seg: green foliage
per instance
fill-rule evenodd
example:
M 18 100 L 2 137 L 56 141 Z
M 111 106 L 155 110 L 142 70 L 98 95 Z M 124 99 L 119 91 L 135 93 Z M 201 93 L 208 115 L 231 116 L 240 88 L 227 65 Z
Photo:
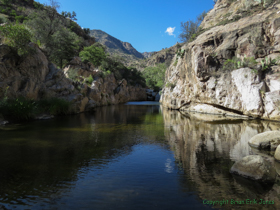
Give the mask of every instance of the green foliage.
M 10 5 L 11 1 L 9 0 L 1 0 L 1 2 L 5 5 Z
M 29 52 L 29 48 L 30 49 L 27 44 L 30 42 L 32 36 L 28 29 L 23 25 L 19 24 L 14 24 L 16 25 L 11 24 L 7 24 L 3 26 L 0 26 L 0 34 L 5 37 L 4 42 L 4 43 L 12 47 L 15 47 L 19 55 L 23 55 Z
M 86 83 L 89 85 L 91 85 L 94 80 L 91 74 L 90 76 L 86 78 Z
M 90 29 L 89 28 L 85 28 L 83 29 L 86 34 L 90 34 Z
M 51 45 L 52 49 L 52 52 L 50 56 L 51 60 L 56 63 L 59 64 L 60 68 L 62 68 L 64 63 L 70 61 L 78 52 L 79 46 L 81 42 L 81 39 L 73 32 L 72 32 L 65 28 L 61 28 L 61 29 L 54 33 L 52 37 L 52 41 Z
M 22 98 L 24 97 L 19 97 L 21 98 L 13 99 L 7 99 L 7 98 L 0 101 L 0 113 L 7 116 L 8 118 L 12 118 L 14 120 L 28 120 L 34 117 L 34 111 L 37 107 L 37 105 L 33 100 Z
M 9 22 L 8 21 L 5 17 L 5 16 L 0 15 L 0 24 L 5 23 Z
M 33 35 L 31 40 L 35 43 L 40 43 L 40 46 L 51 60 L 53 62 L 62 68 L 64 64 L 65 64 L 70 60 L 76 55 L 78 55 L 78 51 L 82 43 L 82 39 L 75 33 L 65 28 L 61 21 L 61 17 L 57 14 L 56 9 L 58 7 L 57 2 L 52 2 L 49 6 L 45 6 L 45 10 L 38 10 L 29 15 L 28 18 L 29 20 L 24 23 L 30 28 Z
M 145 76 L 147 86 L 157 91 L 163 87 L 164 83 L 166 67 L 164 63 L 160 63 L 162 64 L 158 64 L 154 67 L 149 67 L 145 68 L 144 73 L 143 71 L 144 78 Z
M 21 23 L 25 20 L 27 20 L 27 18 L 21 15 L 19 16 L 15 16 L 15 18 L 16 22 Z
M 70 68 L 67 72 L 68 78 L 72 79 L 74 81 L 77 79 L 78 75 L 78 69 Z
M 257 73 L 256 67 L 258 63 L 253 57 L 246 58 L 246 57 L 242 60 L 239 58 L 233 57 L 232 59 L 228 59 L 228 60 L 224 62 L 223 67 L 224 70 L 232 70 L 247 67 L 251 68 L 254 73 Z M 266 57 L 264 57 L 266 58 L 260 61 L 261 65 L 261 70 L 267 70 L 271 68 L 271 66 L 277 65 L 280 60 L 279 56 L 277 59 L 273 59 Z
M 45 10 L 38 10 L 35 12 L 31 13 L 28 17 L 28 21 L 24 22 L 31 30 L 33 36 L 32 38 L 32 42 L 36 43 L 38 39 L 39 41 L 40 39 L 40 43 L 44 46 L 46 54 L 49 56 L 50 55 L 52 50 L 52 49 L 56 46 L 52 45 L 52 36 L 62 27 L 64 27 L 60 25 L 59 17 L 58 19 L 56 11 L 51 8 L 49 8 Z
M 63 11 L 62 10 L 61 15 L 74 21 L 78 20 L 77 19 L 76 16 L 76 12 L 73 11 L 72 14 L 69 12 Z
M 71 112 L 70 110 L 71 102 L 67 101 L 63 99 L 55 98 L 51 98 L 49 99 L 44 99 L 37 102 L 38 106 L 38 108 L 37 108 L 40 113 L 46 112 L 53 115 L 62 115 L 67 114 Z
M 33 4 L 34 7 L 38 10 L 42 10 L 44 7 L 44 5 L 38 2 L 34 1 Z
M 165 86 L 165 87 L 173 89 L 175 88 L 176 84 L 174 83 L 167 82 Z
M 94 65 L 96 66 L 100 66 L 103 60 L 105 60 L 106 56 L 104 51 L 103 48 L 92 45 L 93 46 L 85 47 L 83 51 L 80 52 L 79 56 L 81 57 L 82 61 L 86 61 L 90 62 Z
M 194 21 L 190 20 L 185 22 L 181 22 L 181 32 L 179 36 L 180 40 L 183 42 L 190 42 L 194 40 L 197 36 L 197 32 L 199 31 L 199 26 L 203 20 L 207 13 L 206 11 L 202 11 L 204 12 L 202 13 L 197 17 L 196 21 Z
M 262 70 L 266 70 L 270 68 L 272 66 L 277 65 L 278 61 L 279 63 L 280 58 L 278 57 L 277 59 L 273 59 L 266 57 L 264 58 L 266 59 L 261 60 L 261 62 Z
M 0 113 L 2 113 L 5 117 L 16 121 L 20 121 L 34 119 L 35 115 L 37 114 L 44 113 L 48 113 L 54 115 L 68 114 L 70 111 L 71 102 L 67 101 L 63 99 L 55 98 L 45 99 L 38 101 L 34 101 L 34 100 L 21 97 L 14 99 L 7 99 L 7 97 L 3 98 L 5 99 L 0 100 Z
M 224 70 L 231 70 L 247 67 L 251 68 L 255 68 L 257 63 L 257 61 L 252 57 L 246 58 L 246 57 L 242 60 L 239 58 L 233 57 L 232 59 L 228 59 L 224 62 L 223 67 Z
M 185 51 L 185 49 L 181 49 L 179 48 L 176 53 L 176 56 L 183 58 Z

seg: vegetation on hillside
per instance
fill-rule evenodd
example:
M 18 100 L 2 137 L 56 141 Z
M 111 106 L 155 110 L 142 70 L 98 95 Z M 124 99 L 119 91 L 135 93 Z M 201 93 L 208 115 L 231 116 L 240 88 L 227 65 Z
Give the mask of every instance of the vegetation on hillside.
M 2 0 L 0 3 L 0 23 L 7 23 L 0 27 L 0 37 L 2 42 L 15 48 L 20 56 L 22 56 L 29 53 L 27 45 L 30 41 L 38 45 L 49 59 L 49 60 L 57 65 L 61 68 L 74 57 L 78 55 L 80 50 L 90 45 L 88 40 L 95 40 L 86 34 L 87 30 L 83 30 L 74 20 L 76 20 L 76 13 L 63 12 L 61 16 L 57 11 L 60 5 L 56 0 L 49 0 L 48 4 L 44 5 L 34 1 L 32 6 L 29 1 L 9 0 L 11 1 Z
M 165 74 L 166 69 L 166 65 L 164 63 L 160 63 L 153 67 L 152 66 L 145 68 L 144 72 L 143 73 L 148 87 L 149 87 L 155 90 L 156 91 L 158 91 L 163 88 L 164 84 Z

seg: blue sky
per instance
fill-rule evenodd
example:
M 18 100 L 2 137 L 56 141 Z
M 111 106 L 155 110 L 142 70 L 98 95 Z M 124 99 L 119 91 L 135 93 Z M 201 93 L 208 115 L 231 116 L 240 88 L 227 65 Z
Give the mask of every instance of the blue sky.
M 85 28 L 95 29 L 99 29 L 109 34 L 122 41 L 131 43 L 134 48 L 140 52 L 145 52 L 158 51 L 164 48 L 173 46 L 177 41 L 181 41 L 177 38 L 180 33 L 180 23 L 190 20 L 194 20 L 197 16 L 205 10 L 207 11 L 213 8 L 213 0 L 131 0 L 57 0 L 61 6 L 58 11 L 68 11 L 70 12 L 75 11 L 77 14 L 77 23 Z M 47 3 L 49 0 L 35 0 L 38 2 L 43 3 Z M 170 32 L 174 29 L 173 33 Z

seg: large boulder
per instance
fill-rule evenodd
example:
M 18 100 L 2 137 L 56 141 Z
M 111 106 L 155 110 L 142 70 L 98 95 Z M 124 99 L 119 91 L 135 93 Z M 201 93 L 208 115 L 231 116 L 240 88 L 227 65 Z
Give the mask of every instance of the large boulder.
M 249 140 L 249 142 L 248 142 L 250 146 L 258 149 L 271 150 L 275 150 L 280 143 L 280 131 L 266 131 L 268 132 L 261 133 L 256 135 Z
M 276 173 L 275 170 L 269 162 L 262 157 L 258 155 L 249 155 L 236 162 L 232 167 L 230 171 L 232 173 L 248 178 L 255 180 L 266 182 L 274 182 L 276 177 Z

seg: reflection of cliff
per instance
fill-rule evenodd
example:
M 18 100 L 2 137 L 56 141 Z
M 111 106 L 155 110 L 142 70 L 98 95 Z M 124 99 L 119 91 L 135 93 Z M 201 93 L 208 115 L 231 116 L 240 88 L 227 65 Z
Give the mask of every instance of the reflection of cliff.
M 158 110 L 144 106 L 135 107 L 121 105 L 123 106 L 98 107 L 96 113 L 67 116 L 48 121 L 38 121 L 21 126 L 14 125 L 3 127 L 0 131 L 0 203 L 12 203 L 19 204 L 28 203 L 40 200 L 48 201 L 70 190 L 79 178 L 85 173 L 96 168 L 106 168 L 108 163 L 117 157 L 130 154 L 133 146 L 138 143 L 138 134 L 135 128 L 144 121 L 147 112 L 151 114 L 158 113 Z
M 236 208 L 271 209 L 280 209 L 280 201 L 277 190 L 279 188 L 276 184 L 272 186 L 263 185 L 237 177 L 232 176 L 229 171 L 234 162 L 248 155 L 253 153 L 248 145 L 248 140 L 253 136 L 260 132 L 278 129 L 280 125 L 272 122 L 232 120 L 233 121 L 225 121 L 219 116 L 194 114 L 187 116 L 182 115 L 180 112 L 163 109 L 163 113 L 166 139 L 168 139 L 171 147 L 174 151 L 176 159 L 183 168 L 186 175 L 184 180 L 181 180 L 183 189 L 188 186 L 193 186 L 193 191 L 197 191 L 199 196 L 203 200 L 208 200 L 217 201 L 225 199 L 230 201 L 232 199 L 237 200 L 256 199 L 273 200 L 277 204 L 271 205 L 255 205 L 251 206 L 247 205 L 226 205 L 222 207 L 228 209 Z

